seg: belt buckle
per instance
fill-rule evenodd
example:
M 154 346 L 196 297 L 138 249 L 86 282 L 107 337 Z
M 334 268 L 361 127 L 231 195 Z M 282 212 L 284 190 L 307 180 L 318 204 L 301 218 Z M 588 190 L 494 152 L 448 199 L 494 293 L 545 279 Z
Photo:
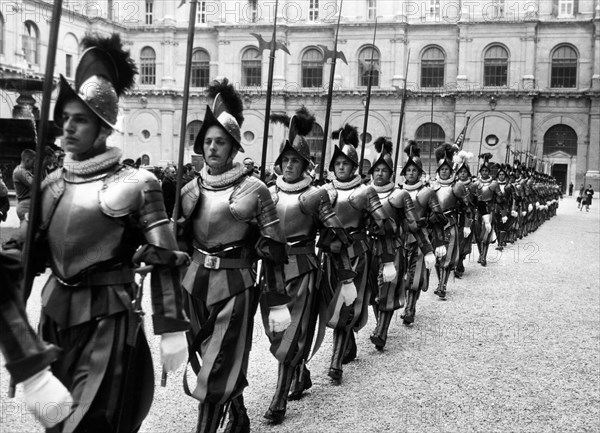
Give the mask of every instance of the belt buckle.
M 215 270 L 220 268 L 220 257 L 208 255 L 207 254 L 204 258 L 204 267 L 206 268 Z

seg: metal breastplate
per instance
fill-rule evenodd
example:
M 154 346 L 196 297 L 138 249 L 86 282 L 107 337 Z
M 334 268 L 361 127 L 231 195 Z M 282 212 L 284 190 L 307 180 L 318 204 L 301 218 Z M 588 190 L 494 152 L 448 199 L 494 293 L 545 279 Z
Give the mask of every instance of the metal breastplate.
M 436 191 L 437 197 L 441 207 L 444 212 L 455 209 L 457 204 L 457 198 L 453 191 L 453 185 L 440 185 L 440 188 Z
M 415 216 L 417 220 L 419 220 L 425 217 L 427 212 L 428 204 L 428 196 L 426 187 L 422 187 L 419 189 L 411 190 L 407 190 L 412 200 L 415 207 Z
M 356 209 L 351 202 L 351 198 L 353 194 L 358 188 L 354 188 L 347 190 L 337 189 L 337 199 L 333 207 L 342 225 L 348 229 L 353 228 L 361 228 L 364 226 L 363 209 Z
M 491 185 L 491 179 L 488 180 L 490 181 L 482 181 L 480 178 L 479 183 L 479 190 L 478 195 L 479 195 L 478 199 L 486 202 L 491 200 L 493 195 L 493 192 L 490 187 Z
M 85 183 L 71 183 L 65 182 L 65 189 L 54 213 L 48 229 L 48 240 L 53 268 L 60 278 L 65 280 L 73 277 L 85 269 L 96 264 L 118 257 L 121 250 L 121 243 L 125 227 L 119 219 L 109 217 L 103 214 L 99 206 L 99 192 L 105 183 L 101 179 Z M 42 211 L 45 215 L 49 210 L 43 208 Z M 42 201 L 47 207 L 47 200 Z
M 230 198 L 234 190 L 233 186 L 222 190 L 210 190 L 203 188 L 200 189 L 200 195 L 197 212 L 193 219 L 192 223 L 193 227 L 194 239 L 211 252 L 219 249 L 220 245 L 236 244 L 245 239 L 249 234 L 251 230 L 251 226 L 244 220 L 237 219 L 231 212 Z
M 277 210 L 286 238 L 292 238 L 300 236 L 306 236 L 312 233 L 314 226 L 313 215 L 307 215 L 302 211 L 299 198 L 302 193 L 288 193 L 281 190 L 277 192 L 278 198 L 276 206 Z
M 393 189 L 390 191 L 378 193 L 378 196 L 381 203 L 384 211 L 387 216 L 393 218 L 398 225 L 399 219 L 398 213 L 391 205 L 388 199 L 393 191 Z

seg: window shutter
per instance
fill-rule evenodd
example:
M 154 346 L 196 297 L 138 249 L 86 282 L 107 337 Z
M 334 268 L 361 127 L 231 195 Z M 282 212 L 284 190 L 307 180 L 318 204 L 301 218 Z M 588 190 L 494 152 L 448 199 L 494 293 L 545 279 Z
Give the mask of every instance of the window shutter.
M 558 0 L 552 0 L 552 15 L 555 17 L 559 16 L 558 15 Z

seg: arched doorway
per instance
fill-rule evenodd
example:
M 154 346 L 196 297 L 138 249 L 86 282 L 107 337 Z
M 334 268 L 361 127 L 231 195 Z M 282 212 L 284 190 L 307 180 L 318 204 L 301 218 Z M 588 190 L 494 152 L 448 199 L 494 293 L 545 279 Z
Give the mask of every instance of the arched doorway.
M 549 174 L 556 178 L 557 183 L 561 186 L 562 191 L 565 192 L 570 182 L 576 184 L 575 180 L 576 166 L 577 144 L 578 138 L 576 133 L 570 126 L 563 124 L 558 124 L 549 128 L 544 135 L 543 151 L 545 160 L 546 159 L 551 163 L 551 170 Z

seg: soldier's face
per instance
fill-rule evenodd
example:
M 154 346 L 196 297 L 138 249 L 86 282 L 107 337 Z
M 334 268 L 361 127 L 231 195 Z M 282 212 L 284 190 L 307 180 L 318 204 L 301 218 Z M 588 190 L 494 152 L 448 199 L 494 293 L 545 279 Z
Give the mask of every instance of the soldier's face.
M 103 151 L 103 147 L 106 143 L 96 143 L 101 127 L 100 119 L 84 104 L 77 100 L 73 100 L 66 103 L 63 109 L 63 125 L 65 150 L 78 157 L 77 159 L 86 159 Z
M 354 165 L 345 157 L 340 155 L 336 159 L 334 163 L 334 173 L 338 181 L 345 181 L 350 180 L 354 173 Z
M 223 168 L 228 164 L 232 151 L 233 145 L 229 136 L 223 129 L 217 126 L 211 126 L 207 131 L 204 140 L 203 150 L 205 161 L 211 169 Z
M 480 171 L 481 177 L 485 179 L 485 178 L 489 177 L 490 172 L 489 169 L 485 168 L 482 168 Z
M 498 175 L 498 180 L 502 182 L 506 180 L 506 174 L 503 172 L 499 172 Z
M 457 174 L 460 181 L 464 181 L 463 182 L 468 180 L 470 176 L 469 177 L 469 173 L 466 168 L 463 168 L 459 170 L 458 174 Z
M 388 184 L 390 180 L 391 176 L 391 171 L 387 165 L 383 164 L 378 164 L 374 169 L 372 174 L 373 178 L 373 183 L 377 186 L 382 186 Z
M 302 178 L 303 166 L 303 161 L 293 152 L 289 151 L 284 153 L 281 164 L 282 174 L 284 181 L 288 183 L 294 183 Z
M 445 165 L 441 168 L 440 168 L 438 172 L 439 172 L 440 179 L 445 180 L 449 179 L 450 177 L 451 171 L 449 167 Z
M 413 165 L 409 165 L 406 169 L 404 174 L 406 182 L 409 184 L 415 184 L 419 179 L 420 175 L 420 171 L 417 167 Z

